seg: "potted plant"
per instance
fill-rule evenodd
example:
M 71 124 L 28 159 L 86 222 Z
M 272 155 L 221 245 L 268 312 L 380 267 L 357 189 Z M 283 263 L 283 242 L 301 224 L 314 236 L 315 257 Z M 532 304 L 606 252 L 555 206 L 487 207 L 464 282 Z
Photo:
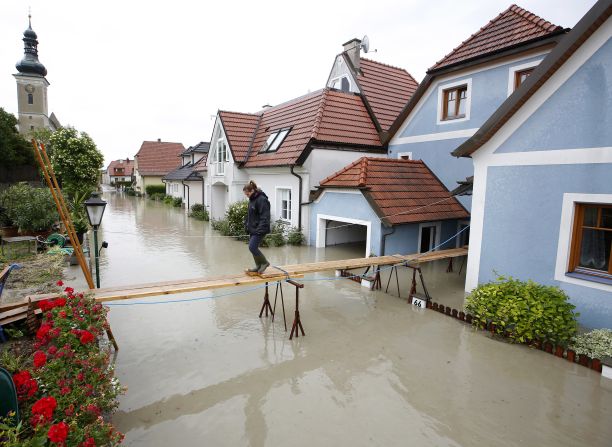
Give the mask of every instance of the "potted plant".
M 18 227 L 14 225 L 13 221 L 8 216 L 6 208 L 0 205 L 0 234 L 4 237 L 12 237 L 17 236 L 18 232 Z
M 3 191 L 1 200 L 4 207 L 6 216 L 13 224 L 17 226 L 20 234 L 29 235 L 48 235 L 52 226 L 58 220 L 58 214 L 53 199 L 49 190 L 45 188 L 38 188 L 32 187 L 25 182 L 14 185 Z

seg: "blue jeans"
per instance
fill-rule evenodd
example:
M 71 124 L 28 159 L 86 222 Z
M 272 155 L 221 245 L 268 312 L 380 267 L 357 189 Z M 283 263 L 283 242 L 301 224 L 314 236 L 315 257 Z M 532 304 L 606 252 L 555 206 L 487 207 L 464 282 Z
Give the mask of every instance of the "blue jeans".
M 259 250 L 259 246 L 261 243 L 264 237 L 263 235 L 256 234 L 252 234 L 250 237 L 248 247 L 253 256 L 263 256 L 262 252 Z

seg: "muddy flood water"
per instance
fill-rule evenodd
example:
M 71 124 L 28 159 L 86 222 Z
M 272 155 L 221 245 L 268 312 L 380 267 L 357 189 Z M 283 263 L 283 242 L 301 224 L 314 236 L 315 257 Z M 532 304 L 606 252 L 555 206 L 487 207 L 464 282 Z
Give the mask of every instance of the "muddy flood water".
M 134 300 L 125 305 L 111 307 L 110 322 L 120 347 L 116 361 L 116 375 L 128 389 L 113 420 L 118 429 L 126 434 L 125 445 L 138 446 L 612 446 L 612 386 L 593 371 L 538 351 L 500 342 L 436 312 L 415 309 L 406 303 L 407 272 L 402 273 L 402 299 L 392 287 L 390 293 L 372 292 L 349 280 L 325 281 L 335 273 L 327 272 L 307 277 L 300 295 L 302 321 L 307 335 L 289 342 L 279 311 L 274 323 L 258 316 L 264 292 L 260 289 L 227 296 L 245 289 L 231 289 Z M 245 244 L 219 236 L 204 223 L 188 218 L 182 210 L 146 200 L 106 192 L 107 207 L 102 224 L 102 238 L 110 243 L 101 260 L 102 287 L 241 272 L 252 261 Z M 361 247 L 285 247 L 264 250 L 275 265 L 361 256 Z M 458 306 L 462 299 L 463 275 L 446 273 L 446 262 L 423 269 L 433 299 Z M 293 320 L 294 294 L 287 286 L 284 294 L 289 326 Z M 138 304 L 189 298 L 204 299 L 168 304 Z M 80 272 L 72 270 L 78 284 Z M 383 274 L 383 289 L 388 273 Z

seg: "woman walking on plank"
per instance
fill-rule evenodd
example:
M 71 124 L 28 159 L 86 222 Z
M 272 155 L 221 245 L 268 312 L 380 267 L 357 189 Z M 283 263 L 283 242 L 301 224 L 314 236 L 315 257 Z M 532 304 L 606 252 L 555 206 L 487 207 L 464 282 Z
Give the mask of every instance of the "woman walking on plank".
M 255 267 L 247 270 L 247 273 L 256 274 L 262 274 L 270 264 L 259 248 L 260 245 L 265 235 L 270 233 L 270 203 L 267 196 L 262 190 L 258 188 L 255 182 L 251 181 L 243 188 L 244 194 L 249 198 L 248 211 L 245 226 L 246 230 L 249 235 L 249 249 L 253 256 L 255 263 Z

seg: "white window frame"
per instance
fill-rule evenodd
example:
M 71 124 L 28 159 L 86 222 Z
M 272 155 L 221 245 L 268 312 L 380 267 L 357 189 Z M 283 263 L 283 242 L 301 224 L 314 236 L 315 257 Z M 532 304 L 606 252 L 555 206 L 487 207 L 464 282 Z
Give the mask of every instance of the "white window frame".
M 341 86 L 341 81 L 344 77 L 345 78 L 347 79 L 349 84 L 349 88 L 348 92 L 352 92 L 353 88 L 353 84 L 351 78 L 347 74 L 343 74 L 341 75 L 330 79 L 329 86 L 331 88 L 342 91 L 341 88 L 338 88 L 332 87 L 335 82 L 339 80 L 340 80 L 340 84 Z
M 443 125 L 462 122 L 470 120 L 472 92 L 472 78 L 469 78 L 442 84 L 438 86 L 438 96 L 437 119 L 437 125 Z M 466 92 L 465 117 L 461 118 L 444 120 L 443 117 L 444 103 L 443 105 L 444 97 L 444 91 L 457 87 L 458 87 L 463 85 L 467 85 Z
M 436 227 L 436 233 L 433 246 L 435 251 L 439 249 L 441 233 L 441 222 L 424 222 L 419 224 L 418 236 L 417 253 L 421 253 L 420 251 L 422 235 L 422 229 L 425 227 Z
M 397 159 L 402 160 L 404 156 L 405 157 L 408 157 L 408 160 L 413 160 L 413 153 L 411 152 L 398 152 L 397 155 Z
M 225 175 L 225 165 L 229 160 L 229 153 L 228 155 L 229 150 L 228 146 L 227 141 L 224 135 L 220 131 L 220 134 L 215 143 L 214 159 L 215 171 L 215 175 L 220 176 Z M 219 160 L 219 155 L 221 144 L 225 144 L 225 150 L 223 160 Z
M 612 285 L 597 282 L 589 280 L 572 277 L 566 275 L 569 269 L 569 262 L 570 258 L 575 209 L 577 203 L 612 204 L 612 194 L 592 194 L 570 193 L 564 193 L 561 215 L 554 279 L 561 282 L 573 284 L 594 289 L 612 292 Z
M 292 188 L 287 186 L 277 186 L 275 189 L 276 194 L 276 198 L 277 214 L 278 219 L 284 222 L 291 223 L 293 215 L 292 211 L 293 193 Z M 282 194 L 287 191 L 289 192 L 288 214 L 288 218 L 282 218 L 282 201 L 283 199 Z
M 509 67 L 507 96 L 510 96 L 515 90 L 514 86 L 515 82 L 515 76 L 516 72 L 525 70 L 536 67 L 540 64 L 543 59 L 539 59 L 525 63 Z

